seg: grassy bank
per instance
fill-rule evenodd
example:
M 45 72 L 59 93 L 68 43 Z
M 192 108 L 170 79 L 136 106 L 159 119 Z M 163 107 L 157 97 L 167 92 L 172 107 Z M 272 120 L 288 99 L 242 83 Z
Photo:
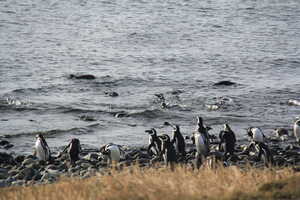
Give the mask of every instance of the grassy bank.
M 271 169 L 267 169 L 263 170 L 255 169 L 242 170 L 235 167 L 225 168 L 214 170 L 205 169 L 193 171 L 189 169 L 179 167 L 173 172 L 167 169 L 145 169 L 133 168 L 124 170 L 120 172 L 112 171 L 110 175 L 99 175 L 85 180 L 71 179 L 64 179 L 54 184 L 48 185 L 21 187 L 13 187 L 0 189 L 0 200 L 19 200 L 24 199 L 29 200 L 49 199 L 58 200 L 83 200 L 99 199 L 126 200 L 158 200 L 162 199 L 167 200 L 181 200 L 188 199 L 190 200 L 203 199 L 293 199 L 300 198 L 300 174 L 288 168 L 279 170 Z

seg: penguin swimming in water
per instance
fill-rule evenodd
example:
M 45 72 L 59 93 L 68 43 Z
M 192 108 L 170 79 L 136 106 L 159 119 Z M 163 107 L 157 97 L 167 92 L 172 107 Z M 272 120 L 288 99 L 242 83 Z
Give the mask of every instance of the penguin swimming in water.
M 219 150 L 225 151 L 224 152 L 225 160 L 226 160 L 231 156 L 234 154 L 234 150 L 236 141 L 236 137 L 234 133 L 231 129 L 229 125 L 228 124 L 224 124 L 224 130 L 221 131 L 219 135 L 220 141 L 219 146 Z
M 167 134 L 163 134 L 160 138 L 162 142 L 162 148 L 161 155 L 163 156 L 166 167 L 170 165 L 172 172 L 174 169 L 174 163 L 175 163 L 177 159 L 176 154 L 176 152 L 173 145 L 170 140 L 170 138 Z
M 43 136 L 44 135 L 39 134 L 37 136 L 36 134 L 36 139 L 34 155 L 40 160 L 42 161 L 46 161 L 50 160 L 50 149 L 46 141 Z
M 119 162 L 121 158 L 121 150 L 119 146 L 115 144 L 110 143 L 106 145 L 105 145 L 100 148 L 100 153 L 105 157 L 103 158 L 107 158 L 108 164 L 113 164 L 113 165 Z
M 79 139 L 75 138 L 73 138 L 70 142 L 64 149 L 62 153 L 66 152 L 67 150 L 71 163 L 71 165 L 74 165 L 77 160 L 79 160 L 79 154 L 81 150 L 80 142 Z
M 162 143 L 159 137 L 158 135 L 157 137 L 157 133 L 155 129 L 153 128 L 150 130 L 146 130 L 145 132 L 149 134 L 149 143 L 148 148 L 147 150 L 148 154 L 152 154 L 156 157 L 159 156 L 160 153 L 162 148 L 160 147 L 162 147 Z
M 300 119 L 298 120 L 294 123 L 294 125 L 293 129 L 295 138 L 296 138 L 296 142 L 300 144 Z

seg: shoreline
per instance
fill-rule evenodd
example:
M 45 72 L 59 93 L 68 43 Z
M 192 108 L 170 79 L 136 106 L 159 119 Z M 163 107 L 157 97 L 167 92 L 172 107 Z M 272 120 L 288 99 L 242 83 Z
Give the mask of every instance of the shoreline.
M 51 162 L 38 161 L 37 158 L 32 155 L 13 155 L 5 153 L 0 153 L 0 187 L 4 187 L 26 185 L 35 185 L 53 183 L 63 177 L 78 177 L 83 179 L 95 176 L 98 173 L 106 173 L 111 169 L 104 160 L 100 159 L 99 149 L 85 149 L 83 148 L 80 154 L 80 160 L 76 161 L 75 166 L 71 166 L 67 154 L 63 154 L 63 156 L 58 157 L 59 152 L 52 152 L 53 158 Z M 268 140 L 268 144 L 272 152 L 274 159 L 274 166 L 279 168 L 290 167 L 294 168 L 297 171 L 300 166 L 300 147 L 295 145 L 294 138 L 289 138 L 285 141 L 281 141 L 280 138 L 270 137 Z M 124 153 L 120 161 L 117 165 L 118 169 L 125 169 L 135 164 L 144 169 L 152 168 L 163 167 L 163 163 L 161 161 L 157 164 L 153 166 L 151 162 L 152 157 L 148 155 L 146 145 L 137 147 L 121 146 Z M 247 144 L 238 141 L 235 150 L 238 160 L 231 160 L 227 161 L 226 166 L 236 166 L 241 169 L 250 166 L 257 168 L 265 168 L 264 163 L 257 160 L 256 155 L 239 155 L 243 150 Z M 186 161 L 183 165 L 189 168 L 194 168 L 195 148 L 191 143 L 187 143 L 186 152 L 187 152 Z M 212 153 L 216 152 L 217 145 L 211 145 Z M 218 162 L 224 165 L 224 162 L 220 161 Z M 211 154 L 212 157 L 218 154 Z M 206 160 L 213 160 L 211 157 Z

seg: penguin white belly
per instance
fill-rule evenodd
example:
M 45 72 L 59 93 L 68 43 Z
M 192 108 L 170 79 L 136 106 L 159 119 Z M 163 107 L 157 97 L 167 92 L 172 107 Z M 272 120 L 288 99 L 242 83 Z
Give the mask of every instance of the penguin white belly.
M 158 155 L 159 153 L 156 143 L 154 147 L 153 145 L 150 149 L 151 151 L 154 155 Z M 149 138 L 149 146 L 153 141 L 153 140 L 151 136 Z
M 44 149 L 41 143 L 40 139 L 39 138 L 36 142 L 35 146 L 36 154 L 37 158 L 40 160 L 44 160 L 44 161 L 48 160 L 49 156 L 48 148 L 46 148 Z
M 252 131 L 253 135 L 253 139 L 255 142 L 259 142 L 264 143 L 264 139 L 262 131 L 258 128 L 253 128 Z
M 205 143 L 204 138 L 201 134 L 197 133 L 196 133 L 194 137 L 195 137 L 195 141 L 197 152 L 203 155 L 206 155 L 207 153 L 207 148 Z
M 294 130 L 294 135 L 296 139 L 297 143 L 298 142 L 300 141 L 300 127 L 299 123 L 300 125 L 300 120 L 297 120 L 294 124 L 293 130 L 294 128 L 293 132 Z
M 116 145 L 111 145 L 107 147 L 107 150 L 110 150 L 110 155 L 111 161 L 118 162 L 120 161 L 120 156 L 121 156 L 119 147 Z

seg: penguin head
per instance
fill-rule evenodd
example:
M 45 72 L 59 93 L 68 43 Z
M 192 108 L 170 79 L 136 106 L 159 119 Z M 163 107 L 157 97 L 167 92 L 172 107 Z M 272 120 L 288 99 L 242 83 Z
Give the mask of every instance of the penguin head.
M 231 130 L 230 126 L 226 123 L 224 125 L 224 131 L 230 132 Z
M 198 116 L 197 117 L 197 124 L 203 126 L 203 121 L 202 117 Z
M 175 125 L 174 130 L 175 132 L 179 132 L 180 130 L 180 129 L 179 125 Z
M 249 137 L 253 137 L 253 132 L 252 131 L 253 127 L 249 127 L 247 130 L 247 134 Z

